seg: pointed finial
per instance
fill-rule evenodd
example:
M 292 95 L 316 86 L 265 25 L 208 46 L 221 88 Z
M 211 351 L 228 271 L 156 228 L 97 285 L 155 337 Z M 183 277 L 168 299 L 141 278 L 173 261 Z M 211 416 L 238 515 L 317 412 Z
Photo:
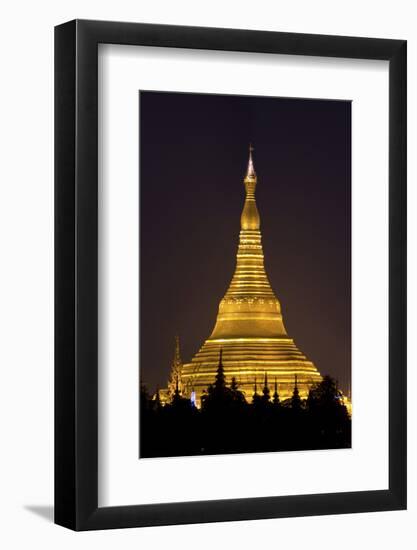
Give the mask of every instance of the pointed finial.
M 223 350 L 224 349 L 220 348 L 219 361 L 219 366 L 223 364 L 222 363 Z
M 280 404 L 280 400 L 278 392 L 277 379 L 275 375 L 274 384 L 273 404 L 278 405 Z
M 252 179 L 256 179 L 256 173 L 254 167 L 252 153 L 254 151 L 254 147 L 250 143 L 249 145 L 249 158 L 247 171 L 246 178 Z
M 264 386 L 262 391 L 263 395 L 263 401 L 267 403 L 270 399 L 270 393 L 268 385 L 267 373 L 265 370 L 264 379 Z

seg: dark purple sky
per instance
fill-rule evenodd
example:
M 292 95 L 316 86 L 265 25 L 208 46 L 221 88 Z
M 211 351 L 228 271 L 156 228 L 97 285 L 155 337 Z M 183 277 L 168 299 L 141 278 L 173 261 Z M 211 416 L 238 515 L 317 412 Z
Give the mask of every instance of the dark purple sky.
M 142 379 L 152 390 L 156 386 L 165 387 L 173 355 L 175 333 L 180 335 L 183 362 L 188 362 L 213 330 L 219 302 L 226 291 L 234 271 L 244 193 L 243 179 L 247 165 L 249 141 L 255 146 L 254 160 L 258 178 L 256 197 L 261 220 L 266 270 L 272 287 L 281 303 L 285 326 L 301 351 L 314 362 L 322 374 L 330 374 L 338 379 L 343 389 L 347 390 L 350 378 L 351 346 L 351 102 L 336 101 L 150 92 L 140 92 L 140 262 L 140 366 Z

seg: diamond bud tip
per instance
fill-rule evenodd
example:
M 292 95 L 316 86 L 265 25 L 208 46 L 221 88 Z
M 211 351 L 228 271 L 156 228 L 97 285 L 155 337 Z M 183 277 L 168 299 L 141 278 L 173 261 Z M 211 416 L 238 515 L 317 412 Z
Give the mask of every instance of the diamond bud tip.
M 254 168 L 253 159 L 252 153 L 254 149 L 252 145 L 250 143 L 249 148 L 249 158 L 247 171 L 246 178 L 253 179 L 257 178 L 256 177 L 256 173 Z

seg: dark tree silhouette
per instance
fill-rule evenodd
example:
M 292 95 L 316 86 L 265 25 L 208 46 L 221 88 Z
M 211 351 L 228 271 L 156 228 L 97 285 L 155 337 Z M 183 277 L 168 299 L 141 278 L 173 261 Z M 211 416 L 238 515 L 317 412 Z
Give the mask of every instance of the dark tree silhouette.
M 274 383 L 273 403 L 276 407 L 280 406 L 280 399 L 279 397 L 277 384 L 276 377 Z
M 201 400 L 201 410 L 194 407 L 190 400 L 181 395 L 178 380 L 170 403 L 162 404 L 158 389 L 152 399 L 144 384 L 140 388 L 140 457 L 147 457 L 231 453 L 285 451 L 305 449 L 345 448 L 351 445 L 351 421 L 336 381 L 328 376 L 323 377 L 322 381 L 311 388 L 306 403 L 301 400 L 296 377 L 292 397 L 284 401 L 280 400 L 276 378 L 271 402 L 267 376 L 265 376 L 262 394 L 258 395 L 256 379 L 254 385 L 254 393 L 249 404 L 239 389 L 236 379 L 232 378 L 229 387 L 224 371 L 221 351 L 215 381 L 208 387 Z
M 224 392 L 226 388 L 226 379 L 225 379 L 223 363 L 222 362 L 223 350 L 221 349 L 220 351 L 219 362 L 216 375 L 215 378 L 214 387 L 217 392 Z
M 207 394 L 202 398 L 202 409 L 206 410 L 210 408 L 220 411 L 226 408 L 230 408 L 233 401 L 233 391 L 227 387 L 222 360 L 223 353 L 220 349 L 219 362 L 214 383 L 209 386 L 207 390 Z
M 254 392 L 252 398 L 252 404 L 255 405 L 255 406 L 260 404 L 261 400 L 261 398 L 257 391 L 257 381 L 255 376 L 254 387 Z
M 155 396 L 155 403 L 154 405 L 155 409 L 160 409 L 162 406 L 160 396 L 159 388 L 157 388 Z
M 238 391 L 238 385 L 235 377 L 232 377 L 231 382 L 230 389 L 235 392 Z
M 339 391 L 336 380 L 327 375 L 323 377 L 321 382 L 313 386 L 310 390 L 308 399 L 311 406 L 317 405 L 331 407 L 337 407 L 343 404 L 343 397 L 342 392 Z
M 269 404 L 270 400 L 270 391 L 268 385 L 267 374 L 265 371 L 264 382 L 264 386 L 262 392 L 263 393 L 262 400 L 264 404 Z
M 299 393 L 297 382 L 297 375 L 295 375 L 295 381 L 293 393 L 291 399 L 291 407 L 293 411 L 300 411 L 302 407 L 301 399 Z
M 235 377 L 232 377 L 231 382 L 230 389 L 234 403 L 239 406 L 243 406 L 246 402 L 244 395 L 240 390 Z

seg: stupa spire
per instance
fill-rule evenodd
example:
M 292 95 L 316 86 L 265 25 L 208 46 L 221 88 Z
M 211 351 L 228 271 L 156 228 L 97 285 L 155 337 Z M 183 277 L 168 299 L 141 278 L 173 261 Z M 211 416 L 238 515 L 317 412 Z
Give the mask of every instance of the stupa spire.
M 259 231 L 260 227 L 260 218 L 255 199 L 255 193 L 257 182 L 257 178 L 254 166 L 252 153 L 254 149 L 250 144 L 249 151 L 249 157 L 247 171 L 244 181 L 246 196 L 244 206 L 241 217 L 241 231 Z
M 257 181 L 253 160 L 253 150 L 252 145 L 249 150 L 249 156 L 248 167 L 244 182 L 246 194 L 242 212 L 235 272 L 228 289 L 220 305 L 217 321 L 210 339 L 229 337 L 263 337 L 267 336 L 280 337 L 286 337 L 286 332 L 282 319 L 280 304 L 272 289 L 265 270 L 260 223 L 260 219 L 255 198 L 255 192 Z
M 255 172 L 253 160 L 252 153 L 254 150 L 252 144 L 249 144 L 249 158 L 246 176 L 245 179 L 256 179 L 256 172 Z

